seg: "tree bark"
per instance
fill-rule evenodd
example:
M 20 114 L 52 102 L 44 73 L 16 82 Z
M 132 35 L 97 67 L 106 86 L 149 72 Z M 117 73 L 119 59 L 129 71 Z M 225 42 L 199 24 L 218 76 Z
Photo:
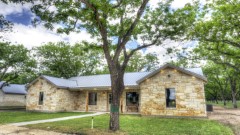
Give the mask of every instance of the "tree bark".
M 112 91 L 112 103 L 110 109 L 110 117 L 109 126 L 109 130 L 114 131 L 115 131 L 119 130 L 119 112 L 120 102 L 120 98 L 123 92 L 124 88 L 124 79 L 123 81 L 124 72 L 118 70 L 114 70 L 113 68 L 111 75 L 111 79 L 112 87 L 111 85 Z
M 236 90 L 236 79 L 233 78 L 231 79 L 230 80 L 231 91 L 232 97 L 233 108 L 237 108 L 237 104 L 236 95 L 237 91 Z

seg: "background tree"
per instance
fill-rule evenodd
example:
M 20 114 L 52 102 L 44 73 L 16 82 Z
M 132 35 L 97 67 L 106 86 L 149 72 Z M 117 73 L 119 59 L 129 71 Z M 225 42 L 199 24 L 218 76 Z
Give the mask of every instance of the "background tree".
M 7 82 L 14 82 L 17 78 L 18 77 L 25 73 L 33 71 L 36 65 L 36 63 L 34 59 L 30 58 L 30 51 L 27 49 L 22 45 L 10 45 L 10 43 L 1 42 L 0 45 L 0 80 L 3 81 L 3 80 Z M 18 82 L 21 83 L 25 83 L 23 82 Z
M 71 46 L 69 43 L 61 42 L 57 42 L 59 43 L 49 43 L 45 45 L 35 48 L 36 52 L 37 55 L 40 62 L 39 64 L 40 66 L 40 73 L 59 77 L 69 78 L 74 76 L 95 74 L 96 71 L 100 65 L 100 64 L 103 59 L 103 54 L 101 50 L 95 49 L 89 49 L 94 45 L 91 45 L 85 42 L 81 43 L 75 43 L 77 44 Z
M 194 40 L 198 41 L 197 47 L 193 53 L 195 54 L 194 58 L 196 59 L 209 60 L 217 64 L 216 67 L 223 66 L 226 70 L 222 73 L 217 73 L 219 77 L 227 77 L 228 82 L 231 89 L 232 95 L 233 105 L 236 109 L 236 95 L 238 95 L 237 85 L 239 84 L 238 79 L 239 70 L 240 64 L 239 66 L 240 61 L 239 57 L 240 49 L 240 29 L 239 25 L 240 1 L 236 0 L 227 1 L 223 0 L 210 0 L 207 4 L 203 5 L 196 3 L 195 8 L 193 8 L 195 12 L 198 17 L 195 22 L 191 25 L 192 27 L 187 33 L 188 40 Z M 218 83 L 218 81 L 216 80 L 213 82 Z M 220 93 L 222 88 L 219 87 Z
M 159 60 L 156 54 L 151 54 L 151 53 L 144 55 L 139 52 L 136 52 L 130 59 L 125 71 L 128 72 L 135 72 L 152 71 L 158 68 L 159 66 Z M 119 59 L 124 59 L 122 58 L 121 58 Z

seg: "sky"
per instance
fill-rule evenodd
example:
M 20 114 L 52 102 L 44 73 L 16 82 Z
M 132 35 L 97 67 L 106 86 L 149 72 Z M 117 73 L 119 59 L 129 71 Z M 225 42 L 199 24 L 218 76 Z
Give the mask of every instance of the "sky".
M 7 5 L 3 3 L 0 2 L 0 14 L 5 15 L 6 19 L 11 21 L 14 23 L 13 30 L 12 32 L 4 33 L 0 33 L 0 36 L 3 36 L 2 40 L 10 42 L 14 44 L 22 44 L 29 49 L 33 47 L 39 46 L 44 44 L 48 42 L 57 42 L 62 41 L 71 42 L 69 43 L 73 44 L 76 42 L 80 42 L 84 40 L 88 41 L 92 41 L 94 39 L 85 31 L 83 31 L 79 33 L 75 33 L 73 32 L 68 35 L 64 34 L 59 34 L 53 31 L 48 30 L 42 26 L 38 26 L 36 27 L 32 26 L 31 21 L 31 19 L 35 17 L 35 16 L 30 10 L 31 4 L 23 4 L 25 5 L 17 4 L 13 4 L 11 3 Z M 154 46 L 142 51 L 145 53 L 156 53 L 160 59 L 160 63 L 164 63 L 173 59 L 175 59 L 170 56 L 165 55 L 166 51 L 166 48 L 159 46 Z M 176 48 L 181 49 L 182 46 L 187 47 L 191 49 L 193 45 L 194 41 L 183 45 L 182 43 L 176 42 L 168 41 L 165 43 L 168 47 L 172 47 Z M 186 3 L 191 2 L 191 0 L 175 0 L 172 4 L 172 8 L 176 9 L 179 8 L 183 7 Z M 150 5 L 154 7 L 155 6 L 156 6 L 158 1 L 156 0 L 150 0 Z

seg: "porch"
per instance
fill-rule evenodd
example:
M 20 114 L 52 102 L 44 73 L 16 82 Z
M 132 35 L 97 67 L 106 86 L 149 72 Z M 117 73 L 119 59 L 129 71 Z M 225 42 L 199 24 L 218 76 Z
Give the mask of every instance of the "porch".
M 112 95 L 111 91 L 107 90 L 97 90 L 93 91 L 87 90 L 89 91 L 75 91 L 74 106 L 74 111 L 94 112 L 110 112 L 110 109 L 112 101 Z M 139 90 L 128 90 L 124 91 L 120 99 L 120 103 L 119 112 L 122 113 L 134 114 L 138 114 L 139 110 L 139 98 L 140 100 Z

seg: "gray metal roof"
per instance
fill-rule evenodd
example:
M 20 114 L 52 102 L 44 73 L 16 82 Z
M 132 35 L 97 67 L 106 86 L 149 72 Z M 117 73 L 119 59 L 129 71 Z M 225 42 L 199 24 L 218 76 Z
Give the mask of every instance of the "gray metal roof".
M 9 84 L 5 86 L 2 88 L 2 90 L 3 92 L 9 94 L 20 94 L 24 95 L 27 94 L 26 88 L 25 85 L 13 84 Z M 4 82 L 0 82 L 1 84 Z
M 92 87 L 110 87 L 111 85 L 111 81 L 110 76 L 109 74 L 106 74 L 102 75 L 95 75 L 87 76 L 73 77 L 68 80 L 76 80 L 78 85 L 77 87 L 79 88 Z M 143 77 L 150 73 L 151 72 L 134 72 L 132 73 L 125 73 L 124 76 L 124 82 L 125 86 L 138 86 L 137 81 L 138 80 Z
M 187 70 L 191 72 L 195 73 L 199 75 L 204 76 L 203 72 L 201 68 L 185 68 L 185 70 Z
M 105 74 L 101 75 L 96 75 L 84 76 L 74 77 L 67 79 L 53 77 L 44 75 L 42 76 L 41 77 L 47 80 L 51 83 L 60 88 L 80 89 L 95 88 L 106 88 L 111 87 L 111 83 L 110 74 Z M 166 68 L 169 67 L 176 69 L 187 74 L 192 75 L 206 81 L 206 79 L 204 76 L 201 68 L 187 68 L 185 69 L 174 66 L 169 64 L 165 64 L 165 65 L 159 68 L 159 69 L 152 72 L 139 72 L 125 73 L 124 76 L 124 83 L 126 87 L 138 87 L 141 82 L 157 73 L 161 70 Z M 33 81 L 31 84 L 34 83 Z
M 55 85 L 59 87 L 69 87 L 67 88 L 73 87 L 77 87 L 78 86 L 76 80 L 72 80 L 61 78 L 54 77 L 43 75 L 42 77 L 49 81 Z

